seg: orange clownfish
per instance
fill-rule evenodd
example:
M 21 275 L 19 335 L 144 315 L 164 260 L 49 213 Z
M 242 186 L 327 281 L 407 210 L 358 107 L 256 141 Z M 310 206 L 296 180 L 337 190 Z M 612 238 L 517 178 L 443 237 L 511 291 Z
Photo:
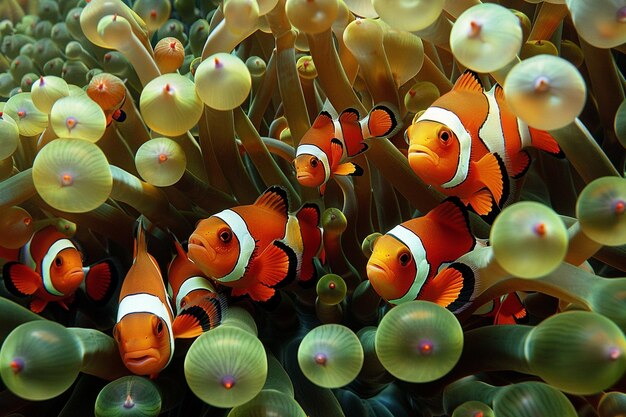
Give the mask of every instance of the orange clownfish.
M 298 181 L 301 185 L 309 187 L 320 187 L 320 192 L 323 196 L 327 181 L 334 175 L 362 175 L 363 169 L 353 163 L 343 161 L 367 150 L 364 140 L 371 137 L 384 137 L 392 134 L 398 126 L 397 117 L 391 109 L 383 105 L 377 105 L 362 121 L 357 110 L 350 108 L 343 111 L 335 121 L 328 112 L 322 111 L 315 120 L 310 129 L 306 132 L 297 148 L 294 162 Z
M 560 148 L 552 136 L 547 132 L 531 128 L 513 114 L 506 103 L 501 86 L 496 85 L 489 91 L 485 91 L 476 74 L 467 70 L 457 81 L 452 90 L 438 99 L 424 113 L 418 113 L 405 133 L 409 143 L 408 158 L 411 168 L 425 182 L 433 186 L 446 195 L 458 196 L 466 205 L 470 204 L 478 215 L 488 215 L 492 209 L 492 196 L 498 206 L 504 203 L 503 196 L 509 177 L 518 178 L 526 172 L 530 163 L 530 157 L 523 147 L 532 146 L 554 154 L 560 154 Z
M 58 302 L 63 308 L 68 309 L 68 305 L 73 299 L 74 293 L 85 279 L 85 290 L 90 299 L 96 302 L 103 302 L 107 301 L 116 285 L 116 270 L 111 261 L 106 260 L 87 268 L 83 268 L 82 257 L 76 246 L 53 226 L 48 226 L 34 233 L 26 245 L 18 250 L 3 252 L 0 257 L 6 257 L 10 261 L 3 266 L 3 276 L 6 288 L 16 296 L 31 295 L 30 309 L 36 313 L 42 312 L 49 302 Z
M 494 325 L 516 324 L 527 316 L 527 312 L 518 292 L 512 292 L 504 295 L 492 301 L 490 311 L 482 316 L 489 317 L 494 317 Z M 478 314 L 479 309 L 473 313 Z
M 145 233 L 142 220 L 140 220 L 135 241 L 135 254 L 133 263 L 126 276 L 121 288 L 117 318 L 113 333 L 123 362 L 132 373 L 139 375 L 148 375 L 152 378 L 156 377 L 160 371 L 168 365 L 174 353 L 174 335 L 172 322 L 174 315 L 166 291 L 162 276 L 156 260 L 148 253 Z
M 473 290 L 473 282 L 466 282 L 463 271 L 452 268 L 447 268 L 438 273 L 441 266 L 456 259 L 474 248 L 476 241 L 470 231 L 467 210 L 458 198 L 451 197 L 424 216 L 404 222 L 374 241 L 373 251 L 367 264 L 367 275 L 374 290 L 384 299 L 392 304 L 399 304 L 417 299 L 431 301 L 453 310 L 456 304 Z
M 300 281 L 307 281 L 314 278 L 313 258 L 320 251 L 322 240 L 322 230 L 318 227 L 319 211 L 315 205 L 307 204 L 294 216 L 288 213 L 288 202 L 286 190 L 278 186 L 271 186 L 251 205 L 238 206 L 218 213 L 199 222 L 195 230 L 189 239 L 188 256 L 207 276 L 225 286 L 233 287 L 231 295 L 236 296 L 247 294 L 255 301 L 266 301 L 273 297 L 278 284 L 283 285 L 299 276 Z
M 226 306 L 224 298 L 217 293 L 210 281 L 195 264 L 188 259 L 187 254 L 179 242 L 174 240 L 177 253 L 168 268 L 168 292 L 174 304 L 176 315 L 173 324 L 173 331 L 176 336 L 182 338 L 191 338 L 199 336 L 201 333 L 217 327 L 221 322 Z

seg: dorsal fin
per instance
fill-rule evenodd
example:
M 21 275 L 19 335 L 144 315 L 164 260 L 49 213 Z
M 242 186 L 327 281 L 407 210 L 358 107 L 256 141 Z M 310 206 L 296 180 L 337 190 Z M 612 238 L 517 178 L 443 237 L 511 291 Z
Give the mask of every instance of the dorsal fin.
M 360 114 L 359 113 L 356 109 L 352 108 L 347 108 L 340 114 L 339 119 L 341 122 L 354 123 L 358 122 L 360 118 Z
M 178 240 L 174 240 L 174 244 L 176 249 L 177 255 L 179 257 L 185 259 L 183 258 L 187 258 L 187 254 L 184 250 L 184 249 Z
M 286 190 L 282 187 L 274 185 L 270 187 L 255 201 L 254 205 L 260 207 L 275 211 L 284 216 L 288 216 L 288 196 Z
M 426 216 L 435 220 L 451 228 L 460 232 L 466 232 L 473 240 L 474 238 L 471 232 L 468 212 L 466 207 L 458 197 L 453 196 L 447 198 L 440 204 L 429 212 Z
M 138 218 L 135 226 L 136 228 L 135 233 L 134 252 L 133 257 L 135 260 L 140 253 L 147 253 L 147 247 L 145 231 L 144 226 L 144 219 L 143 215 Z
M 333 124 L 332 117 L 327 111 L 321 111 L 313 123 L 312 127 L 315 128 L 321 128 L 329 124 Z
M 470 70 L 467 70 L 459 77 L 454 85 L 453 90 L 460 91 L 477 92 L 481 93 L 484 89 L 482 84 L 476 73 Z

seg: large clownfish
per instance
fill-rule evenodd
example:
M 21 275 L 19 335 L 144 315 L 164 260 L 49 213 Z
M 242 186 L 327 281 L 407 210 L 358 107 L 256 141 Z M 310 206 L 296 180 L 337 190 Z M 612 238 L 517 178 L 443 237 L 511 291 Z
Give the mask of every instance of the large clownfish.
M 187 254 L 179 242 L 174 241 L 177 253 L 171 262 L 168 269 L 168 293 L 174 304 L 176 317 L 173 323 L 173 330 L 177 337 L 190 338 L 198 336 L 202 333 L 218 326 L 221 322 L 225 311 L 226 305 L 224 297 L 218 294 L 208 278 L 204 274 L 194 263 L 189 260 Z
M 296 157 L 294 161 L 298 182 L 302 185 L 308 187 L 320 187 L 320 192 L 323 196 L 327 181 L 334 175 L 362 175 L 362 168 L 353 163 L 343 161 L 364 151 L 368 148 L 364 140 L 371 137 L 384 137 L 392 134 L 398 126 L 397 117 L 391 109 L 383 105 L 378 105 L 372 109 L 364 119 L 360 120 L 360 116 L 357 110 L 350 108 L 343 111 L 335 121 L 327 111 L 322 111 L 315 120 L 311 127 L 302 138 L 296 152 Z
M 199 222 L 195 230 L 189 239 L 188 256 L 206 275 L 220 284 L 233 288 L 231 295 L 235 296 L 248 295 L 255 301 L 267 301 L 275 295 L 275 286 L 285 284 L 297 278 L 301 281 L 311 281 L 315 276 L 313 258 L 320 252 L 322 243 L 322 231 L 319 227 L 319 210 L 315 204 L 306 204 L 294 215 L 289 214 L 287 192 L 279 186 L 271 186 L 251 205 L 238 206 L 221 212 Z
M 451 197 L 424 216 L 407 221 L 393 228 L 386 234 L 376 239 L 373 244 L 373 250 L 366 267 L 367 275 L 374 290 L 384 299 L 392 304 L 399 304 L 417 299 L 435 302 L 445 307 L 449 307 L 467 292 L 466 285 L 462 272 L 452 269 L 445 269 L 438 275 L 439 268 L 446 263 L 452 262 L 475 247 L 476 240 L 470 231 L 467 210 L 457 198 Z
M 179 324 L 175 323 L 174 315 L 159 266 L 156 261 L 148 252 L 145 232 L 143 223 L 144 219 L 141 216 L 136 235 L 133 263 L 125 278 L 121 289 L 116 323 L 113 332 L 123 363 L 134 374 L 147 375 L 154 379 L 171 361 L 174 351 L 174 337 L 190 337 L 191 330 L 186 325 L 193 329 L 194 321 L 184 320 Z
M 72 241 L 53 226 L 49 226 L 35 232 L 27 244 L 18 250 L 8 250 L 0 248 L 0 257 L 9 260 L 3 267 L 3 276 L 5 285 L 9 291 L 18 296 L 31 296 L 30 309 L 36 313 L 42 312 L 49 302 L 56 302 L 66 309 L 74 297 L 74 293 L 85 279 L 85 289 L 88 297 L 95 302 L 106 302 L 112 294 L 117 282 L 116 270 L 110 260 L 105 260 L 89 267 L 83 268 L 82 256 Z
M 492 209 L 492 196 L 498 206 L 504 203 L 503 193 L 508 183 L 508 177 L 518 178 L 524 174 L 530 165 L 530 157 L 523 148 L 532 146 L 554 154 L 560 154 L 560 148 L 552 136 L 547 132 L 531 128 L 513 114 L 506 103 L 501 86 L 495 85 L 490 91 L 485 91 L 476 74 L 467 70 L 457 81 L 452 90 L 439 98 L 424 113 L 418 113 L 405 133 L 409 143 L 408 158 L 411 168 L 425 182 L 447 195 L 459 197 L 466 205 L 470 204 L 479 215 L 488 215 Z

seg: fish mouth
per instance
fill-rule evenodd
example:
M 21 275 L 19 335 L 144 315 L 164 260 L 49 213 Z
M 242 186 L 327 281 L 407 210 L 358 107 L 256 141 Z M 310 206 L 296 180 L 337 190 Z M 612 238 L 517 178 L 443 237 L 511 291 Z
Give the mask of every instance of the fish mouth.
M 188 243 L 188 255 L 191 260 L 195 263 L 194 257 L 198 260 L 203 259 L 207 261 L 212 261 L 216 258 L 216 253 L 204 237 L 198 234 L 194 233 L 190 236 Z
M 428 158 L 436 166 L 439 162 L 439 156 L 428 147 L 421 145 L 417 145 L 415 144 L 410 146 L 408 152 L 408 156 L 410 159 L 415 158 Z
M 382 262 L 378 261 L 374 261 L 371 259 L 367 264 L 366 268 L 366 272 L 369 279 L 370 275 L 374 280 L 381 279 L 386 279 L 388 275 L 388 271 L 386 266 Z
M 131 352 L 124 354 L 124 363 L 129 367 L 140 367 L 151 364 L 157 363 L 160 357 L 159 350 L 152 348 L 147 349 L 139 351 Z

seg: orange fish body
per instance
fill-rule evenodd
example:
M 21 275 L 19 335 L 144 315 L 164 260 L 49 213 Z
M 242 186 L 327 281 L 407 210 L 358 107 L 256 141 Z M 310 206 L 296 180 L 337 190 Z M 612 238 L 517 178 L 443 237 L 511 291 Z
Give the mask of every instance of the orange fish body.
M 154 258 L 148 254 L 145 232 L 140 221 L 135 244 L 135 254 L 134 261 L 126 276 L 121 288 L 117 318 L 113 333 L 123 362 L 130 371 L 138 375 L 149 375 L 153 378 L 157 376 L 159 372 L 169 364 L 174 352 L 174 334 L 172 324 L 174 317 L 159 267 Z
M 409 144 L 408 158 L 411 168 L 423 180 L 445 194 L 457 196 L 466 204 L 470 204 L 479 215 L 487 215 L 492 209 L 492 198 L 500 205 L 509 177 L 518 178 L 527 171 L 531 159 L 523 147 L 532 146 L 557 155 L 560 150 L 555 140 L 547 132 L 531 128 L 513 114 L 506 103 L 501 86 L 497 85 L 486 92 L 475 73 L 467 70 L 457 81 L 452 90 L 435 101 L 432 106 L 416 117 L 406 133 Z
M 392 134 L 398 125 L 397 118 L 393 111 L 384 105 L 378 105 L 372 109 L 362 121 L 357 110 L 351 108 L 344 110 L 336 120 L 326 111 L 322 111 L 315 120 L 312 126 L 302 138 L 296 152 L 294 163 L 296 169 L 298 182 L 303 186 L 312 187 L 320 187 L 320 193 L 323 194 L 328 180 L 334 175 L 361 175 L 363 171 L 360 167 L 345 160 L 367 150 L 364 140 L 371 137 L 383 137 Z
M 449 308 L 468 291 L 467 287 L 473 283 L 465 282 L 462 271 L 444 269 L 438 273 L 440 267 L 446 263 L 455 261 L 459 257 L 473 249 L 476 240 L 470 232 L 467 212 L 462 203 L 456 198 L 449 198 L 426 215 L 400 224 L 375 241 L 372 254 L 367 265 L 367 274 L 372 286 L 381 297 L 392 304 L 399 304 L 417 299 L 432 301 Z
M 286 190 L 274 185 L 267 190 L 251 205 L 238 206 L 221 212 L 199 222 L 196 229 L 189 239 L 189 258 L 209 277 L 223 285 L 233 288 L 232 295 L 237 296 L 247 294 L 255 301 L 268 301 L 275 293 L 275 285 L 285 284 L 299 276 L 302 281 L 312 278 L 299 272 L 305 264 L 304 271 L 313 274 L 311 254 L 317 251 L 321 242 L 321 231 L 317 234 L 318 238 L 308 243 L 302 240 L 315 234 L 309 222 L 309 215 L 303 216 L 302 228 L 298 216 L 288 214 L 288 204 Z M 305 243 L 313 245 L 316 249 L 311 251 L 305 248 Z
M 176 337 L 185 338 L 197 337 L 202 333 L 218 326 L 221 322 L 226 305 L 223 298 L 218 294 L 208 278 L 204 274 L 194 263 L 189 260 L 186 253 L 178 241 L 174 241 L 177 253 L 168 268 L 168 292 L 174 304 L 176 315 L 173 324 L 173 331 Z
M 114 269 L 108 260 L 88 268 L 83 268 L 82 257 L 76 246 L 53 226 L 48 226 L 34 233 L 26 245 L 17 251 L 6 251 L 0 256 L 11 256 L 3 268 L 3 276 L 7 289 L 16 295 L 21 296 L 27 295 L 32 297 L 30 308 L 33 312 L 40 313 L 49 302 L 58 302 L 63 308 L 68 309 L 67 304 L 73 300 L 74 294 L 85 278 L 87 295 L 94 301 L 102 301 L 106 300 L 115 286 L 115 280 Z

